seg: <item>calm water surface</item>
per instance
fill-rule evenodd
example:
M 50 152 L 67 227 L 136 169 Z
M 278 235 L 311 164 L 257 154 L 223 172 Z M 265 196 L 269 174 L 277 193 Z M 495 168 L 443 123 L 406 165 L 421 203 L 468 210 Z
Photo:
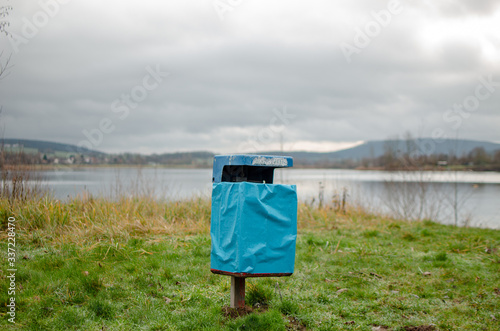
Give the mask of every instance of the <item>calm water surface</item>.
M 419 218 L 431 218 L 447 224 L 453 224 L 456 218 L 460 225 L 468 221 L 469 225 L 493 228 L 500 228 L 500 173 L 486 172 L 396 172 L 325 169 L 287 169 L 275 171 L 275 183 L 296 184 L 300 200 L 311 203 L 331 204 L 341 199 L 345 191 L 347 202 L 358 204 L 378 212 L 403 215 L 415 215 L 417 210 Z M 114 197 L 118 194 L 133 195 L 138 194 L 150 194 L 159 198 L 184 199 L 194 195 L 210 197 L 212 169 L 121 168 L 69 168 L 44 172 L 45 182 L 57 199 L 65 199 L 79 195 L 85 192 L 98 196 Z

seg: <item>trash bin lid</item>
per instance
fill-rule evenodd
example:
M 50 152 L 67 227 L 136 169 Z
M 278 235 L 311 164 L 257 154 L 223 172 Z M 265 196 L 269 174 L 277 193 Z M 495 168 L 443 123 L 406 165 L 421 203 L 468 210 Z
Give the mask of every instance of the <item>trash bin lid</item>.
M 293 158 L 286 156 L 258 155 L 243 155 L 240 154 L 236 155 L 217 155 L 214 157 L 213 170 L 213 182 L 217 183 L 221 182 L 222 175 L 224 166 L 250 166 L 254 167 L 277 168 L 282 168 L 293 167 Z

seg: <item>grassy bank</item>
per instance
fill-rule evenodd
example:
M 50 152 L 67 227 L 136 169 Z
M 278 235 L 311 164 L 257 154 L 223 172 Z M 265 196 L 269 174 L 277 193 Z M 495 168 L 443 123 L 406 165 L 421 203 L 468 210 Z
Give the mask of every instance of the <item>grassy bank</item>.
M 229 304 L 229 277 L 210 274 L 210 202 L 202 199 L 180 202 L 160 202 L 146 198 L 124 199 L 112 201 L 84 196 L 65 203 L 51 199 L 10 203 L 6 200 L 0 200 L 2 266 L 0 276 L 0 328 L 6 327 L 22 330 L 213 330 L 333 330 L 340 329 L 363 330 L 463 330 L 500 330 L 500 231 L 446 226 L 427 221 L 409 222 L 384 218 L 353 209 L 344 214 L 328 208 L 317 208 L 302 204 L 299 208 L 299 227 L 295 271 L 293 277 L 253 279 L 247 280 L 247 304 L 254 310 L 241 317 L 223 307 Z M 16 265 L 16 325 L 8 323 L 7 306 L 9 281 L 7 277 L 7 223 L 9 217 L 16 217 L 17 252 Z

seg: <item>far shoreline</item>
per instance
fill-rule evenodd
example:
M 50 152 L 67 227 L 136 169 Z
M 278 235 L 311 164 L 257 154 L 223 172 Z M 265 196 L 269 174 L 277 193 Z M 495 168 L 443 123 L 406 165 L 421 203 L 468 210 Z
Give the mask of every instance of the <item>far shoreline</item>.
M 103 168 L 149 168 L 172 169 L 212 169 L 212 166 L 197 165 L 152 164 L 17 164 L 15 165 L 4 165 L 4 169 L 9 170 L 15 169 L 19 170 L 20 169 L 38 171 L 49 171 L 65 169 L 90 169 L 94 168 L 98 169 Z M 496 172 L 500 173 L 500 168 L 492 167 L 457 166 L 451 167 L 445 167 L 441 166 L 433 167 L 425 167 L 421 168 L 417 167 L 396 167 L 392 168 L 378 167 L 356 167 L 352 168 L 348 167 L 333 167 L 295 164 L 293 169 L 309 169 L 340 170 L 374 171 L 389 172 L 418 172 L 422 171 L 427 172 Z

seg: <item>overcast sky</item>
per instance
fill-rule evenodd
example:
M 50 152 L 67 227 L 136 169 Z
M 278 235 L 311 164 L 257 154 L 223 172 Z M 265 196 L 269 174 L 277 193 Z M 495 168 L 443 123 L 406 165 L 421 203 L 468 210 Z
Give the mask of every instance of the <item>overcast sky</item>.
M 4 138 L 38 139 L 73 144 L 108 152 L 139 152 L 144 153 L 204 150 L 227 153 L 279 149 L 281 140 L 285 150 L 331 151 L 367 140 L 391 138 L 409 131 L 420 137 L 445 136 L 500 142 L 500 5 L 496 0 L 423 0 L 389 1 L 367 0 L 337 1 L 325 0 L 293 1 L 217 0 L 188 1 L 72 0 L 12 1 L 0 0 L 1 5 L 10 4 L 13 8 L 9 17 L 11 37 L 1 36 L 2 64 L 11 53 L 10 69 L 0 82 L 1 121 Z

